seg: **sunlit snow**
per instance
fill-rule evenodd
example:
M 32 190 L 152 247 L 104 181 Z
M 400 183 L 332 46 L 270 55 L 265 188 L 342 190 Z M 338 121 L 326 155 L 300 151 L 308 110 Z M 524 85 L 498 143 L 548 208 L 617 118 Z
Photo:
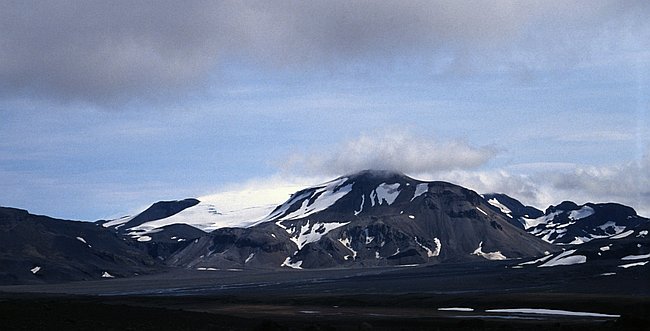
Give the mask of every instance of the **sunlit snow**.
M 632 255 L 626 256 L 620 259 L 623 260 L 635 260 L 646 259 L 650 258 L 650 254 L 647 254 L 643 255 Z
M 304 199 L 302 205 L 296 210 L 287 215 L 280 217 L 279 220 L 288 220 L 307 217 L 313 214 L 324 210 L 333 205 L 337 201 L 349 193 L 352 189 L 352 183 L 341 187 L 339 186 L 348 178 L 343 178 L 329 183 L 329 184 L 324 187 L 319 188 L 315 190 L 311 197 L 317 196 L 316 200 L 308 199 Z M 298 199 L 292 199 L 283 205 L 292 204 Z
M 588 217 L 594 214 L 594 209 L 588 206 L 583 206 L 582 208 L 578 210 L 574 210 L 570 212 L 568 218 L 572 220 L 577 220 Z
M 439 255 L 441 246 L 440 241 L 438 238 L 434 238 L 434 241 L 437 247 L 433 250 L 419 242 L 418 238 L 414 237 L 415 242 L 422 248 L 427 252 L 427 257 L 435 257 Z
M 613 239 L 621 239 L 626 237 L 630 235 L 635 232 L 632 230 L 628 230 L 624 232 L 613 236 L 609 238 Z
M 491 309 L 485 310 L 485 312 L 492 313 L 512 313 L 533 314 L 556 315 L 573 316 L 596 317 L 611 317 L 613 318 L 620 317 L 620 315 L 612 314 L 608 314 L 585 312 L 581 312 L 561 310 L 550 309 L 528 308 L 510 308 L 508 309 Z
M 586 256 L 580 255 L 570 255 L 576 252 L 576 250 L 570 250 L 563 252 L 554 258 L 538 267 L 548 267 L 561 266 L 579 264 L 585 263 L 587 261 Z
M 36 266 L 33 268 L 29 270 L 34 274 L 35 274 L 41 270 L 41 267 L 40 266 Z
M 496 198 L 493 198 L 488 200 L 488 202 L 493 206 L 497 207 L 501 212 L 512 218 L 511 213 L 512 213 L 511 210 L 504 205 L 499 202 Z
M 114 276 L 109 273 L 105 271 L 104 271 L 101 277 L 104 278 L 114 278 Z
M 393 204 L 400 192 L 399 189 L 400 185 L 399 183 L 391 184 L 381 183 L 375 190 L 378 204 L 385 202 L 389 205 Z
M 352 258 L 355 259 L 356 259 L 357 253 L 358 252 L 354 250 L 351 245 L 351 241 L 349 237 L 347 237 L 344 239 L 341 238 L 337 240 L 346 247 L 352 254 Z
M 333 230 L 342 226 L 349 224 L 349 222 L 339 223 L 338 222 L 320 223 L 318 222 L 313 224 L 308 220 L 306 224 L 298 228 L 290 239 L 298 246 L 298 250 L 302 249 L 306 244 L 320 240 L 324 235 Z
M 422 183 L 417 185 L 415 190 L 414 195 L 411 200 L 412 201 L 416 198 L 420 196 L 428 191 L 429 185 L 428 183 Z
M 301 266 L 303 261 L 299 261 L 292 263 L 290 262 L 291 258 L 292 257 L 287 257 L 283 263 L 282 262 L 281 267 L 289 267 L 295 269 L 302 269 L 302 267 Z
M 442 311 L 451 311 L 468 312 L 473 312 L 474 310 L 473 308 L 459 307 L 446 307 L 442 308 L 438 308 L 437 310 Z
M 507 259 L 500 251 L 492 252 L 487 252 L 487 253 L 482 251 L 482 245 L 483 241 L 482 240 L 479 244 L 478 248 L 471 254 L 476 255 L 477 255 L 489 260 L 503 260 Z
M 642 266 L 648 263 L 650 261 L 645 261 L 641 262 L 637 262 L 628 264 L 620 265 L 617 267 L 626 268 L 626 269 L 632 267 Z

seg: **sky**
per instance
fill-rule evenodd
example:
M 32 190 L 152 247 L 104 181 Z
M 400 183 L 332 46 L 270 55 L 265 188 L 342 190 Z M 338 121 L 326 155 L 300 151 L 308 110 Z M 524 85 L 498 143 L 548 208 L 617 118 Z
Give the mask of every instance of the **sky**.
M 641 215 L 650 216 L 650 17 L 650 2 L 644 1 L 220 1 L 3 1 L 0 5 L 0 204 L 65 219 L 92 220 L 111 218 L 138 211 L 156 201 L 219 194 L 250 197 L 251 190 L 287 190 L 318 183 L 364 169 L 392 169 L 422 180 L 446 180 L 483 193 L 502 192 L 542 209 L 564 201 L 618 202 L 634 207 Z

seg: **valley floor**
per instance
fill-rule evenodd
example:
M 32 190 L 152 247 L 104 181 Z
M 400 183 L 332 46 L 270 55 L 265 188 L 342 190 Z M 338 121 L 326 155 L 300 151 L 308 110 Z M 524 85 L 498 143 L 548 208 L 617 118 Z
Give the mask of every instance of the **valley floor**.
M 65 329 L 70 330 L 376 330 L 563 330 L 648 329 L 650 325 L 650 287 L 646 268 L 610 276 L 600 276 L 598 268 L 570 267 L 531 270 L 506 268 L 502 263 L 474 263 L 451 265 L 361 269 L 272 271 L 258 270 L 173 271 L 169 273 L 124 279 L 48 285 L 0 286 L 0 313 L 3 330 Z M 521 312 L 491 310 L 514 308 L 554 309 L 554 315 L 539 314 L 537 310 Z M 593 316 L 563 315 L 559 311 L 598 313 Z

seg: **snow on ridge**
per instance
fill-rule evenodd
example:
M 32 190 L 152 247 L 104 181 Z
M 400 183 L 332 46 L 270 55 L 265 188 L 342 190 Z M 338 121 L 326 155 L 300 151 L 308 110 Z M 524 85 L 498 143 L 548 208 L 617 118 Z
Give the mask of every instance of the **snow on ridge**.
M 421 184 L 417 184 L 414 194 L 410 201 L 412 201 L 423 194 L 427 192 L 429 188 L 429 184 L 427 183 L 419 183 Z
M 374 191 L 376 192 L 377 202 L 381 205 L 385 201 L 389 205 L 393 204 L 396 199 L 401 191 L 399 190 L 400 184 L 398 183 L 391 184 L 381 183 Z
M 316 242 L 324 236 L 331 231 L 335 229 L 346 225 L 351 222 L 338 223 L 340 222 L 333 222 L 323 223 L 317 222 L 311 225 L 308 219 L 306 224 L 291 232 L 295 234 L 289 238 L 297 245 L 299 251 L 300 250 L 309 243 Z
M 496 198 L 493 198 L 488 200 L 488 203 L 495 207 L 496 207 L 503 213 L 512 218 L 512 214 L 511 216 L 512 211 L 504 205 L 497 200 Z
M 580 255 L 571 255 L 577 251 L 575 249 L 569 250 L 563 252 L 555 257 L 549 261 L 539 266 L 540 267 L 548 267 L 561 266 L 566 265 L 581 264 L 586 262 L 586 256 Z
M 572 220 L 577 220 L 588 217 L 594 214 L 594 209 L 588 206 L 583 206 L 582 208 L 578 210 L 574 210 L 570 212 L 568 218 Z
M 106 228 L 111 227 L 115 227 L 115 229 L 116 229 L 133 219 L 136 216 L 124 216 L 117 219 L 111 220 L 102 224 L 102 226 Z
M 101 277 L 104 278 L 115 278 L 114 276 L 109 273 L 105 271 L 104 271 Z
M 483 241 L 480 241 L 478 248 L 471 254 L 474 255 L 480 256 L 482 257 L 489 260 L 504 260 L 508 258 L 499 251 L 491 252 L 487 252 L 487 253 L 482 251 L 482 247 Z
M 349 193 L 352 189 L 353 184 L 352 183 L 342 186 L 348 178 L 342 178 L 331 182 L 326 185 L 327 186 L 317 188 L 310 193 L 309 191 L 300 195 L 300 198 L 304 199 L 302 205 L 296 210 L 288 214 L 277 218 L 280 220 L 288 220 L 307 217 L 315 213 L 319 212 L 328 208 Z M 291 200 L 284 204 L 281 208 L 285 213 L 292 204 L 300 199 L 292 198 Z M 269 216 L 272 219 L 283 214 L 283 213 L 274 212 L 273 214 L 278 216 Z M 308 195 L 311 199 L 305 199 Z M 315 195 L 316 199 L 312 200 Z
M 610 238 L 613 239 L 621 239 L 626 237 L 634 233 L 634 230 L 627 230 L 627 231 L 620 233 L 616 235 L 611 236 Z

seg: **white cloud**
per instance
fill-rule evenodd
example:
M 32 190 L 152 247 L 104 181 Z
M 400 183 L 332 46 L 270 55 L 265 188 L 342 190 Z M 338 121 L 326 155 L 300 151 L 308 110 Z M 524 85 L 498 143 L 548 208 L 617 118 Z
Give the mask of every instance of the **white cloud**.
M 538 164 L 533 167 L 511 167 L 507 170 L 497 170 L 469 171 L 465 170 L 434 172 L 418 174 L 414 177 L 431 180 L 445 180 L 474 190 L 480 193 L 486 193 L 495 192 L 508 194 L 526 204 L 532 205 L 543 210 L 551 204 L 555 205 L 565 200 L 570 200 L 580 204 L 588 202 L 615 202 L 624 204 L 635 208 L 638 213 L 646 217 L 650 216 L 650 157 L 646 155 L 641 160 L 622 164 L 598 167 L 592 166 L 562 164 L 558 166 L 553 164 L 545 170 L 543 165 Z M 527 169 L 532 171 L 521 173 Z
M 283 166 L 285 171 L 296 172 L 310 174 L 342 175 L 367 169 L 391 170 L 406 173 L 417 173 L 458 169 L 467 169 L 476 168 L 486 163 L 497 153 L 493 147 L 474 147 L 463 141 L 456 140 L 450 141 L 442 141 L 416 136 L 406 132 L 384 132 L 383 134 L 363 135 L 358 138 L 341 144 L 327 151 L 318 150 L 307 155 L 299 154 L 291 155 Z

